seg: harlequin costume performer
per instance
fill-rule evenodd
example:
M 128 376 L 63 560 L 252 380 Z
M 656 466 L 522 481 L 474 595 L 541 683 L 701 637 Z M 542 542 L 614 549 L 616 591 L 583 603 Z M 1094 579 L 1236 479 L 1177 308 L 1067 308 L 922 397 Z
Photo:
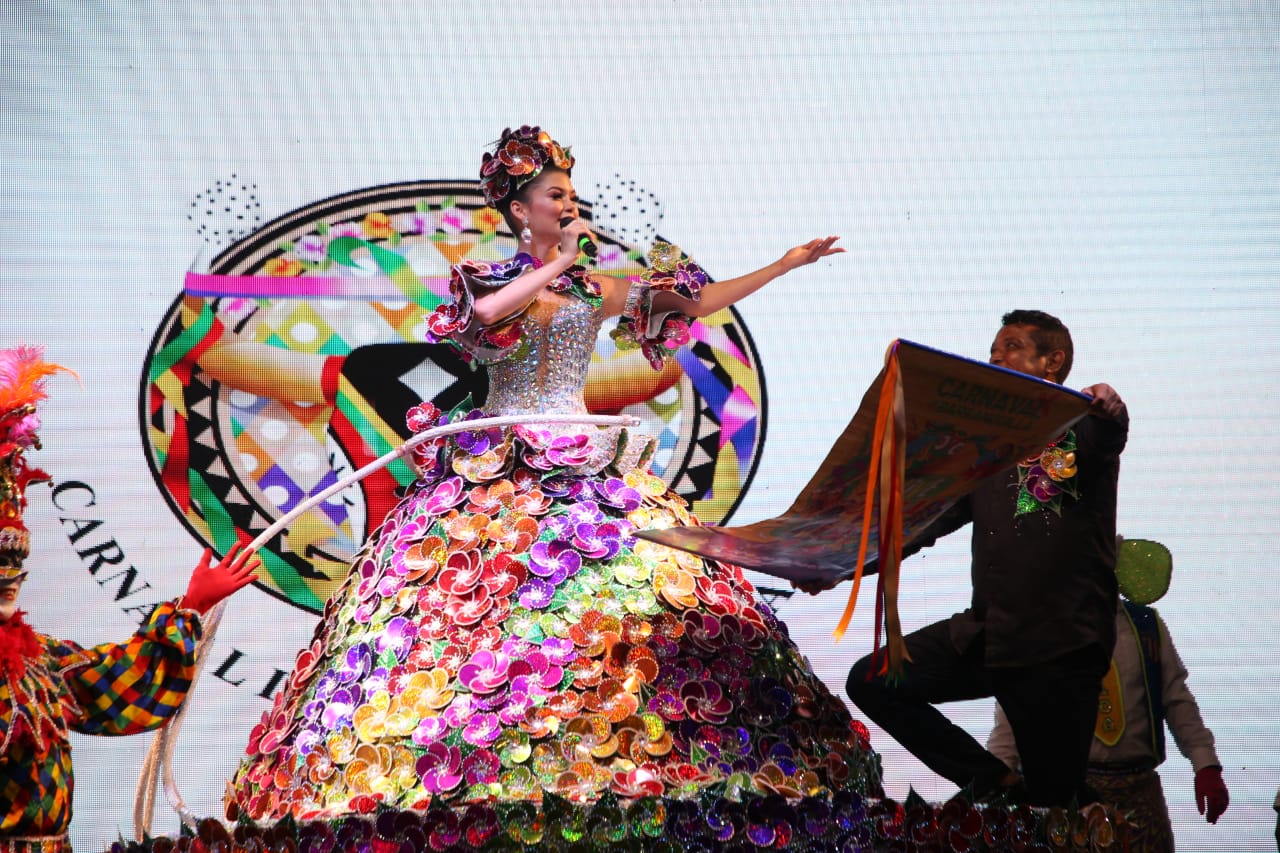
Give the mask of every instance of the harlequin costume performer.
M 483 804 L 568 802 L 571 808 L 642 801 L 701 803 L 700 795 L 794 798 L 879 793 L 879 767 L 863 728 L 817 678 L 781 624 L 738 569 L 634 539 L 633 530 L 695 523 L 682 500 L 646 468 L 653 440 L 621 428 L 531 425 L 466 432 L 416 448 L 419 478 L 365 546 L 251 741 L 228 797 L 229 817 L 315 821 L 391 808 L 412 811 Z M 407 413 L 412 431 L 484 415 L 586 414 L 582 390 L 598 333 L 606 317 L 622 315 L 614 337 L 620 347 L 641 347 L 656 369 L 688 336 L 688 317 L 710 314 L 790 270 L 839 251 L 830 237 L 792 249 L 773 266 L 716 284 L 671 245 L 658 244 L 642 281 L 607 280 L 575 262 L 592 236 L 580 218 L 570 178 L 573 156 L 538 128 L 507 130 L 481 167 L 485 199 L 502 212 L 521 242 L 517 255 L 503 263 L 462 262 L 452 270 L 452 298 L 430 317 L 431 337 L 452 342 L 489 369 L 490 392 L 484 413 L 463 406 L 446 414 L 425 403 Z M 516 833 L 528 841 L 542 833 L 541 820 L 474 831 Z
M 48 481 L 48 475 L 26 463 L 25 452 L 38 446 L 36 405 L 45 398 L 45 380 L 61 368 L 43 361 L 41 349 L 24 347 L 0 352 L 0 853 L 58 853 L 70 848 L 66 837 L 72 814 L 73 777 L 68 731 L 101 735 L 130 735 L 160 726 L 178 709 L 190 686 L 195 646 L 201 632 L 198 614 L 251 580 L 256 563 L 234 553 L 214 568 L 207 551 L 182 599 L 157 606 L 133 637 L 125 643 L 86 647 L 34 631 L 17 608 L 18 593 L 28 573 L 24 568 L 31 541 L 23 520 L 28 485 Z

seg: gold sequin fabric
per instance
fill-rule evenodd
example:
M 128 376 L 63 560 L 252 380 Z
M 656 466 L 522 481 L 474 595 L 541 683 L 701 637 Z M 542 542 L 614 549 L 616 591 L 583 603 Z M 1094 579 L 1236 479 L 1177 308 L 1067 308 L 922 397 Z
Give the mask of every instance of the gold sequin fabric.
M 1133 853 L 1173 853 L 1174 845 L 1171 823 L 1159 775 L 1154 769 L 1132 773 L 1111 773 L 1089 772 L 1087 780 L 1103 801 L 1113 806 L 1117 812 L 1128 816 L 1130 824 L 1128 849 Z

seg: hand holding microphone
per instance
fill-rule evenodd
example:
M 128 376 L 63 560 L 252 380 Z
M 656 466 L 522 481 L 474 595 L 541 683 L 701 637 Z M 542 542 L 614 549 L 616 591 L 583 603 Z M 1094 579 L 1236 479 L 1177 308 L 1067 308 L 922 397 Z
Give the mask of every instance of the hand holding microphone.
M 590 233 L 586 231 L 584 226 L 583 233 L 579 234 L 576 245 L 579 252 L 591 259 L 596 259 L 598 252 L 598 248 Z M 579 221 L 575 217 L 565 216 L 559 220 L 559 225 L 562 230 L 566 229 L 574 222 Z

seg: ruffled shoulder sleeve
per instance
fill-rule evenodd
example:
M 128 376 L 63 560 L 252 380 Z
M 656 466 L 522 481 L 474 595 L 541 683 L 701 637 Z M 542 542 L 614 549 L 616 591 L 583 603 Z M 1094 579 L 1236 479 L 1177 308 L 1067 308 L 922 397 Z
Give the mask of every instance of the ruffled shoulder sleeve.
M 655 370 L 660 369 L 675 350 L 689 341 L 689 317 L 676 311 L 654 311 L 653 304 L 655 295 L 661 292 L 672 292 L 694 301 L 699 299 L 701 289 L 709 280 L 705 272 L 676 246 L 658 241 L 648 254 L 650 266 L 642 276 L 631 283 L 621 317 L 612 335 L 619 349 L 640 348 Z
M 481 326 L 475 321 L 474 308 L 476 300 L 484 295 L 507 285 L 535 266 L 534 260 L 522 252 L 507 261 L 496 263 L 468 260 L 455 265 L 451 270 L 450 289 L 452 300 L 441 305 L 428 317 L 428 342 L 449 342 L 459 347 L 467 357 L 486 362 L 498 360 L 510 354 L 518 345 L 521 335 L 520 320 L 527 306 L 489 326 Z

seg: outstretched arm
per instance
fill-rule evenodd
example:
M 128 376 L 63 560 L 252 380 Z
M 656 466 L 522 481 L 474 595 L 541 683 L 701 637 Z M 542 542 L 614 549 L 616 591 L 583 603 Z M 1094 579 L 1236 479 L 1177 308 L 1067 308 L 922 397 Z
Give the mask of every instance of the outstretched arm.
M 294 402 L 323 403 L 322 376 L 327 357 L 310 353 L 294 352 L 227 333 L 200 356 L 200 367 L 212 378 L 231 387 L 263 397 Z
M 177 712 L 191 686 L 196 664 L 196 647 L 201 635 L 200 621 L 191 612 L 204 613 L 215 604 L 252 581 L 260 560 L 237 545 L 215 566 L 210 551 L 206 550 L 179 605 L 167 601 L 157 606 L 140 630 L 125 644 L 102 644 L 88 651 L 63 641 L 50 641 L 46 651 L 56 660 L 76 701 L 74 707 L 68 709 L 68 723 L 78 732 L 96 735 L 128 735 L 156 728 Z
M 834 245 L 839 238 L 834 236 L 812 240 L 789 250 L 778 260 L 762 268 L 742 276 L 709 284 L 702 288 L 699 300 L 694 301 L 672 292 L 662 292 L 654 295 L 653 308 L 655 312 L 672 311 L 694 317 L 705 317 L 733 304 L 779 277 L 797 268 L 834 254 L 843 253 L 845 249 Z

